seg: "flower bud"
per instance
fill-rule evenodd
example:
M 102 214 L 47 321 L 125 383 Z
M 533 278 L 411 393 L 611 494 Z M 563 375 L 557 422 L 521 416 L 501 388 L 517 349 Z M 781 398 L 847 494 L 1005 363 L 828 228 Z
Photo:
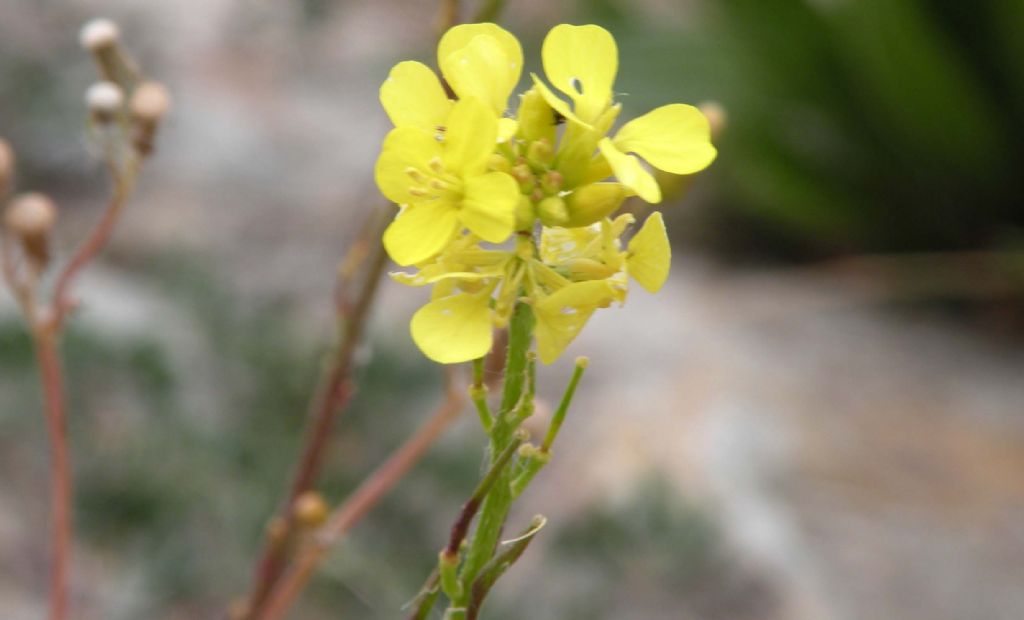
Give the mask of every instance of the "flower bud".
M 521 195 L 517 204 L 515 214 L 515 226 L 516 230 L 528 230 L 532 228 L 536 217 L 536 213 L 532 202 L 529 197 L 525 195 Z
M 118 70 L 123 64 L 123 59 L 119 47 L 120 31 L 116 23 L 108 19 L 98 18 L 86 23 L 82 28 L 79 35 L 79 40 L 83 48 L 92 53 L 96 61 L 99 72 L 105 80 L 117 82 Z
M 528 165 L 524 163 L 520 163 L 513 167 L 511 171 L 511 174 L 519 184 L 521 192 L 528 194 L 534 189 L 536 182 L 534 175 Z
M 717 140 L 721 135 L 727 126 L 728 118 L 727 112 L 721 104 L 715 101 L 709 101 L 700 104 L 698 108 L 708 120 L 710 126 L 711 136 L 713 140 Z
M 99 123 L 107 123 L 113 120 L 124 105 L 124 95 L 122 90 L 117 84 L 107 81 L 101 81 L 91 85 L 86 92 L 85 100 L 90 113 L 95 121 Z
M 79 38 L 80 43 L 84 49 L 91 52 L 95 52 L 100 49 L 114 46 L 118 43 L 120 36 L 119 28 L 116 23 L 111 20 L 103 18 L 96 18 L 87 22 L 80 31 Z
M 488 158 L 488 169 L 492 171 L 504 172 L 506 173 L 510 172 L 512 166 L 508 158 L 495 152 Z
M 5 197 L 11 187 L 15 168 L 15 156 L 13 150 L 5 140 L 0 139 L 0 198 Z
M 15 197 L 7 208 L 4 218 L 4 224 L 8 231 L 20 241 L 26 256 L 39 270 L 49 262 L 49 237 L 57 218 L 57 209 L 50 198 L 40 193 L 27 193 Z
M 554 150 L 550 141 L 545 138 L 542 138 L 530 143 L 527 149 L 527 159 L 531 166 L 543 169 L 549 167 L 553 161 L 554 157 Z
M 159 123 L 169 110 L 171 100 L 167 89 L 161 84 L 157 82 L 144 82 L 137 87 L 131 96 L 130 109 L 135 126 L 135 134 L 133 138 L 134 147 L 139 154 L 144 156 L 150 154 L 153 149 L 153 143 Z
M 569 212 L 565 200 L 557 196 L 549 196 L 538 203 L 537 208 L 537 214 L 543 224 L 547 226 L 565 226 L 569 221 Z
M 295 518 L 298 523 L 305 527 L 315 527 L 321 525 L 326 519 L 328 515 L 329 509 L 324 499 L 319 493 L 313 491 L 309 491 L 300 495 L 295 501 L 293 508 Z
M 543 139 L 547 140 L 549 144 L 554 144 L 556 131 L 554 111 L 536 88 L 532 88 L 521 95 L 521 101 L 518 113 L 519 131 L 520 136 L 527 142 L 532 142 Z
M 543 191 L 548 194 L 556 194 L 561 190 L 564 183 L 564 176 L 559 172 L 555 170 L 550 170 L 542 174 L 540 184 Z
M 568 221 L 566 225 L 572 227 L 586 226 L 598 221 L 612 214 L 619 207 L 626 196 L 626 191 L 620 183 L 592 183 L 578 188 L 565 198 L 568 208 Z

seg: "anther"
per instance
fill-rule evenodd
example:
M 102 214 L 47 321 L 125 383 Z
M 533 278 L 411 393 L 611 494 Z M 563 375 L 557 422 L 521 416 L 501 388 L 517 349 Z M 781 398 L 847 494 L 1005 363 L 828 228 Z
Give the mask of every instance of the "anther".
M 443 163 L 440 157 L 435 156 L 428 161 L 428 166 L 431 170 L 437 174 L 443 174 L 445 171 Z
M 407 189 L 409 194 L 415 197 L 426 197 L 430 195 L 430 194 L 425 188 L 416 186 L 412 186 Z
M 449 184 L 439 179 L 435 178 L 429 181 L 429 186 L 434 189 L 439 191 L 443 191 L 449 189 Z
M 427 177 L 418 169 L 414 167 L 410 166 L 403 171 L 414 181 L 418 183 L 424 183 L 427 181 Z

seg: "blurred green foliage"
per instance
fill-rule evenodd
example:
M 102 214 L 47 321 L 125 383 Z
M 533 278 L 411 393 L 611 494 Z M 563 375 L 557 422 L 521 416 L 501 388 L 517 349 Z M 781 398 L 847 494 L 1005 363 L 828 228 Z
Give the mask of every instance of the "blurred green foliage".
M 630 115 L 672 101 L 720 100 L 728 110 L 729 123 L 707 186 L 713 196 L 700 234 L 743 253 L 758 250 L 804 256 L 851 251 L 887 251 L 999 247 L 1019 243 L 1024 218 L 1024 82 L 1024 2 L 1017 0 L 958 1 L 953 0 L 720 0 L 704 3 L 677 3 L 686 25 L 650 23 L 624 0 L 589 0 L 581 4 L 584 19 L 594 19 L 614 30 L 623 56 L 619 86 Z

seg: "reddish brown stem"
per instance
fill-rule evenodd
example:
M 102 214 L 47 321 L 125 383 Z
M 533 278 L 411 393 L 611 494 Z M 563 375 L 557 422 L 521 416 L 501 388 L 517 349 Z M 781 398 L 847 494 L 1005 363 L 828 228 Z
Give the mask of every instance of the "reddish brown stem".
M 140 161 L 134 154 L 125 165 L 125 169 L 120 172 L 112 165 L 111 172 L 115 182 L 112 196 L 100 220 L 87 239 L 78 249 L 58 275 L 54 289 L 52 307 L 52 315 L 49 319 L 55 329 L 59 329 L 73 305 L 70 295 L 70 289 L 78 273 L 96 257 L 108 243 L 117 222 L 131 192 Z
M 369 312 L 376 294 L 387 260 L 380 238 L 386 219 L 376 212 L 352 252 L 366 252 L 366 245 L 370 247 L 369 256 L 360 258 L 365 260 L 360 289 L 353 300 L 349 289 L 353 269 L 349 268 L 340 278 L 336 300 L 339 323 L 338 345 L 326 368 L 308 417 L 308 424 L 301 455 L 285 500 L 278 512 L 277 521 L 285 526 L 284 536 L 268 537 L 257 564 L 253 587 L 249 599 L 249 616 L 258 614 L 268 595 L 284 571 L 294 523 L 292 507 L 298 497 L 313 487 L 320 474 L 336 419 L 344 409 L 352 390 L 350 379 L 355 353 L 361 342 Z
M 66 425 L 64 386 L 56 334 L 45 325 L 34 328 L 33 334 L 41 378 L 50 449 L 51 505 L 51 533 L 52 555 L 50 570 L 50 620 L 64 620 L 67 616 L 69 597 L 69 569 L 72 541 L 72 485 Z
M 347 533 L 353 526 L 389 492 L 420 459 L 441 433 L 457 416 L 465 402 L 464 389 L 449 376 L 446 399 L 423 426 L 403 444 L 334 511 L 313 542 L 303 548 L 296 560 L 272 591 L 256 620 L 277 620 L 283 617 L 331 546 Z

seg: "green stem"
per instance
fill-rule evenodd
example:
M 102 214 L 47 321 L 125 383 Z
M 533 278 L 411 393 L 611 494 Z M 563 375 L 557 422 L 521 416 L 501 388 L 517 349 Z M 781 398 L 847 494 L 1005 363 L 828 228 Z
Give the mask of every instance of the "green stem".
M 482 426 L 487 433 L 490 433 L 493 421 L 492 416 L 487 401 L 488 390 L 483 381 L 484 358 L 480 358 L 473 361 L 473 373 L 474 379 L 472 384 L 469 389 L 469 395 L 475 406 Z
M 584 357 L 580 357 L 576 359 L 574 372 L 567 386 L 560 404 L 553 417 L 544 440 L 541 447 L 541 452 L 548 453 L 563 423 L 579 382 L 589 362 L 588 358 Z
M 511 416 L 523 393 L 534 321 L 532 310 L 529 305 L 519 302 L 514 309 L 509 328 L 509 340 L 505 380 L 500 409 L 491 430 L 490 454 L 492 467 L 513 438 L 516 429 L 512 424 Z M 502 469 L 485 500 L 481 511 L 479 523 L 473 537 L 461 574 L 464 598 L 481 569 L 491 559 L 497 546 L 512 501 L 511 480 L 513 469 L 507 467 Z M 465 606 L 465 600 L 453 601 L 458 606 Z
M 496 21 L 504 8 L 507 0 L 484 0 L 482 5 L 474 17 L 474 22 L 487 22 Z

